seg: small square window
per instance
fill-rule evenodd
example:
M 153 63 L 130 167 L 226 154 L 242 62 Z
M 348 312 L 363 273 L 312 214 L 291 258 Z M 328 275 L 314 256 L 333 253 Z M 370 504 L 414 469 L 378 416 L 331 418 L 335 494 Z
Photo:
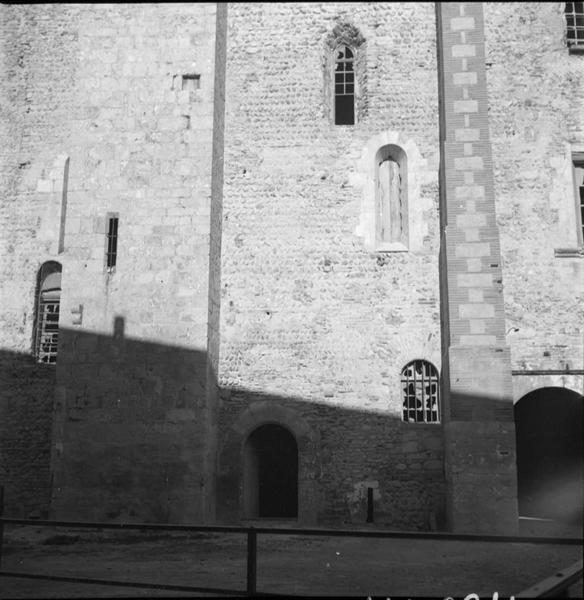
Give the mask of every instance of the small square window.
M 182 76 L 182 91 L 194 91 L 200 89 L 200 74 L 186 74 Z

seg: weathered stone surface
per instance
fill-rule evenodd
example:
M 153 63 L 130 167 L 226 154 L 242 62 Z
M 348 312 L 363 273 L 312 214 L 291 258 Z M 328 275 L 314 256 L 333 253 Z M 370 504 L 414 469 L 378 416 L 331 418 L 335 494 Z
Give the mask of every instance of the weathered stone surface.
M 493 169 L 503 263 L 506 327 L 519 329 L 509 334 L 513 370 L 565 370 L 566 363 L 573 369 L 582 369 L 584 362 L 583 332 L 584 262 L 581 257 L 561 258 L 553 256 L 555 247 L 578 247 L 578 221 L 575 208 L 571 152 L 584 150 L 584 90 L 580 84 L 582 68 L 581 57 L 569 55 L 565 42 L 564 4 L 545 4 L 539 9 L 531 4 L 519 15 L 511 4 L 485 3 L 487 80 L 490 103 L 489 123 L 493 150 Z M 549 385 L 549 379 L 542 373 L 539 386 Z M 581 392 L 583 385 L 581 380 L 575 390 Z
M 268 421 L 289 423 L 300 440 L 301 521 L 337 524 L 366 521 L 368 489 L 372 488 L 376 523 L 419 529 L 444 522 L 447 487 L 443 443 L 472 447 L 505 474 L 484 522 L 510 507 L 512 449 L 501 458 L 488 444 L 501 436 L 510 444 L 507 401 L 546 384 L 581 390 L 582 345 L 583 267 L 576 225 L 570 153 L 584 150 L 580 56 L 567 56 L 561 4 L 484 4 L 484 21 L 469 13 L 456 15 L 447 23 L 456 39 L 447 58 L 458 62 L 448 81 L 458 95 L 452 109 L 458 120 L 446 135 L 460 150 L 439 155 L 436 7 L 430 3 L 236 3 L 229 6 L 228 28 L 223 5 L 0 5 L 1 110 L 0 225 L 3 348 L 0 357 L 0 482 L 6 485 L 7 511 L 14 515 L 47 514 L 51 493 L 54 516 L 182 521 L 241 518 L 244 422 L 257 426 Z M 477 443 L 464 427 L 402 423 L 401 368 L 421 357 L 459 381 L 454 404 L 458 416 L 497 424 L 480 430 L 487 446 Z M 375 246 L 375 155 L 386 144 L 400 145 L 406 155 L 408 245 Z M 51 259 L 63 264 L 58 370 L 40 368 L 31 357 L 39 266 Z M 356 125 L 332 124 L 331 51 L 340 36 L 359 45 Z M 108 212 L 119 216 L 118 264 L 112 274 L 104 269 Z M 452 169 L 455 211 L 439 215 L 439 162 Z M 449 484 L 479 493 L 484 472 L 448 467 Z M 449 269 L 439 273 L 440 217 L 443 223 Z M 449 327 L 438 313 L 448 300 L 459 323 Z M 463 345 L 459 352 L 441 351 L 441 341 L 452 335 Z M 509 364 L 515 371 L 537 369 L 545 374 L 508 378 Z M 488 388 L 487 402 L 468 402 L 469 393 Z M 440 297 L 439 277 L 450 278 L 450 294 Z M 479 52 L 477 37 L 484 25 L 486 57 Z M 486 78 L 470 64 L 486 61 Z M 489 130 L 493 153 L 484 150 Z
M 440 370 L 438 303 L 437 151 L 438 147 L 435 22 L 432 4 L 358 4 L 350 7 L 333 4 L 306 5 L 291 3 L 230 6 L 226 102 L 224 222 L 223 220 L 220 385 L 255 390 L 296 411 L 320 436 L 321 447 L 317 454 L 322 465 L 316 481 L 322 501 L 318 509 L 319 520 L 365 522 L 365 512 L 353 486 L 360 481 L 377 481 L 376 518 L 394 525 L 427 526 L 429 511 L 441 512 L 443 483 L 440 474 L 417 465 L 397 473 L 392 465 L 406 462 L 421 440 L 441 436 L 440 426 L 421 429 L 402 423 L 401 370 L 413 358 L 429 359 Z M 364 229 L 374 213 L 373 181 L 367 186 L 377 150 L 388 142 L 403 146 L 416 171 L 408 181 L 411 212 L 410 233 L 420 237 L 416 252 L 377 254 L 368 249 Z M 366 39 L 367 113 L 351 128 L 332 125 L 323 91 L 326 39 L 338 22 L 351 22 Z M 251 396 L 241 393 L 223 402 L 220 413 L 221 444 L 229 444 L 232 424 L 247 408 Z M 413 492 L 425 498 L 423 506 L 410 504 Z M 395 488 L 395 478 L 409 486 Z M 431 452 L 440 461 L 441 447 Z M 405 433 L 412 433 L 414 440 L 406 442 Z M 420 220 L 413 234 L 413 219 Z M 283 33 L 294 22 L 293 32 Z

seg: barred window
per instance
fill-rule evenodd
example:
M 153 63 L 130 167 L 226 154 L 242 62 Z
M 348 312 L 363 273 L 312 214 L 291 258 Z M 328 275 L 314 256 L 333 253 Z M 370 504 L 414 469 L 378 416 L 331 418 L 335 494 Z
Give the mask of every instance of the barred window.
M 567 43 L 569 47 L 584 45 L 584 2 L 565 2 L 565 14 L 567 26 Z
M 340 125 L 353 125 L 355 122 L 355 85 L 354 54 L 350 47 L 344 45 L 336 48 L 335 69 L 334 83 L 335 87 L 335 124 Z
M 403 421 L 421 423 L 436 423 L 440 422 L 439 401 L 439 381 L 437 369 L 429 362 L 424 360 L 414 360 L 404 367 L 401 374 L 401 383 L 403 403 Z
M 42 265 L 39 274 L 34 349 L 34 354 L 38 363 L 55 364 L 57 359 L 57 353 L 59 329 L 59 317 L 61 286 L 61 264 L 51 261 Z

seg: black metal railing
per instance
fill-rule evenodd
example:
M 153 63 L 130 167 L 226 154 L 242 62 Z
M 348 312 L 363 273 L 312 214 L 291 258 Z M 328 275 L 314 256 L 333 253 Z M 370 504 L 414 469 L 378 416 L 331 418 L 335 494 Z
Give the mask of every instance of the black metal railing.
M 0 486 L 0 577 L 9 577 L 46 580 L 62 582 L 80 583 L 174 591 L 218 593 L 224 595 L 246 595 L 279 596 L 273 593 L 261 593 L 257 591 L 257 559 L 258 535 L 285 535 L 395 539 L 490 542 L 567 545 L 582 545 L 583 538 L 487 535 L 481 534 L 463 534 L 432 532 L 413 532 L 378 530 L 344 530 L 319 528 L 230 526 L 132 523 L 113 523 L 23 519 L 2 517 L 2 504 L 3 492 Z M 36 527 L 66 527 L 75 528 L 172 532 L 235 533 L 245 535 L 247 540 L 246 590 L 239 590 L 183 585 L 123 581 L 22 572 L 4 571 L 2 567 L 2 550 L 5 524 L 16 525 L 28 525 Z M 568 583 L 573 586 L 573 576 Z
M 583 561 L 581 560 L 557 572 L 553 575 L 543 580 L 515 595 L 515 598 L 570 598 L 570 588 L 583 579 Z M 577 597 L 583 597 L 579 594 Z

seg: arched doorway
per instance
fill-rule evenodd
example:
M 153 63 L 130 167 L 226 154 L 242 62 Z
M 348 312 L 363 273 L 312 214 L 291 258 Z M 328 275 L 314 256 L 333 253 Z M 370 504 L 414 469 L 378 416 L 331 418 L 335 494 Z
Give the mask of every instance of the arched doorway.
M 515 418 L 519 512 L 521 516 L 547 518 L 572 522 L 581 522 L 583 510 L 583 459 L 582 408 L 583 399 L 580 394 L 564 388 L 547 387 L 526 394 L 514 407 Z
M 244 448 L 244 513 L 247 518 L 261 517 L 274 518 L 298 518 L 298 447 L 295 439 L 288 429 L 276 424 L 266 424 L 258 427 L 248 436 Z

